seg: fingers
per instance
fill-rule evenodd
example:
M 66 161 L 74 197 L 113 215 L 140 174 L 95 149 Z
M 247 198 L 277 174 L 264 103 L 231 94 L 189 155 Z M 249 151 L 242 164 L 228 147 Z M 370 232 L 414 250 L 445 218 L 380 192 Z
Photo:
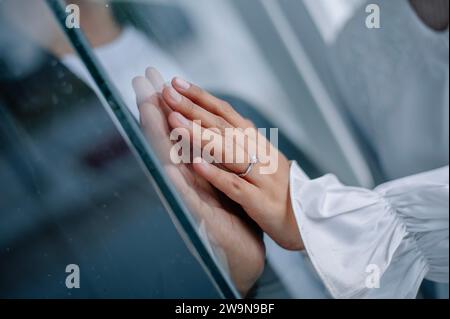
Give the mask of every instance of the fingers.
M 222 118 L 234 127 L 243 129 L 251 127 L 251 123 L 243 118 L 240 114 L 235 111 L 229 103 L 215 97 L 199 87 L 184 80 L 178 77 L 177 77 L 172 80 L 173 87 L 181 94 L 202 108 L 215 115 Z
M 144 134 L 147 140 L 150 144 L 156 151 L 159 156 L 160 160 L 165 164 L 171 163 L 170 152 L 173 145 L 171 140 L 169 138 L 169 131 L 166 117 L 163 113 L 161 109 L 152 104 L 148 103 L 141 104 L 140 111 L 141 127 Z
M 132 81 L 132 85 L 136 95 L 136 100 L 140 114 L 140 121 L 142 126 L 144 127 L 148 126 L 148 121 L 153 119 L 149 116 L 143 116 L 143 108 L 156 107 L 160 109 L 166 117 L 167 117 L 171 110 L 162 105 L 161 100 L 158 95 L 154 87 L 147 78 L 141 76 L 137 76 Z M 168 128 L 167 124 L 162 125 L 164 132 L 168 133 Z M 162 123 L 166 123 L 164 116 L 162 122 L 154 121 L 159 127 Z
M 169 138 L 169 127 L 167 121 L 167 116 L 164 112 L 165 108 L 161 106 L 160 99 L 154 87 L 146 77 L 138 76 L 132 80 L 132 85 L 135 92 L 139 111 L 141 127 L 147 139 L 157 151 L 161 158 L 160 158 L 163 163 L 168 163 L 170 159 L 169 156 L 172 144 Z
M 158 103 L 157 105 L 162 109 L 163 113 L 167 116 L 170 114 L 171 110 L 169 107 L 161 97 L 162 93 L 163 90 L 165 86 L 165 82 L 164 79 L 157 69 L 156 69 L 152 67 L 148 67 L 145 72 L 145 75 L 147 79 L 153 86 L 156 93 L 155 94 L 157 98 Z
M 196 86 L 177 78 L 173 79 L 173 85 L 178 87 L 176 91 L 173 87 L 165 86 L 163 78 L 157 70 L 151 67 L 146 69 L 145 77 L 138 77 L 133 80 L 133 86 L 136 92 L 138 104 L 140 105 L 141 122 L 147 137 L 154 141 L 162 149 L 166 149 L 171 144 L 169 137 L 167 144 L 160 132 L 170 133 L 164 118 L 159 114 L 155 113 L 154 106 L 158 106 L 158 111 L 162 111 L 172 128 L 184 128 L 188 129 L 192 141 L 197 144 L 205 158 L 209 162 L 219 163 L 225 169 L 239 175 L 247 171 L 250 164 L 249 152 L 258 156 L 256 138 L 235 128 L 224 117 L 230 120 L 239 128 L 249 128 L 249 123 L 245 120 L 226 103 Z M 259 186 L 260 176 L 256 172 L 255 164 L 253 170 L 243 178 Z M 199 120 L 206 130 L 199 126 L 199 137 L 195 139 L 192 120 Z M 233 129 L 231 134 L 224 134 L 228 128 Z M 192 101 L 191 98 L 205 106 L 201 107 Z M 184 90 L 185 97 L 179 93 Z M 157 142 L 158 138 L 162 140 Z
M 249 167 L 251 160 L 247 149 L 253 152 L 251 153 L 257 155 L 257 146 L 254 140 L 246 139 L 247 137 L 242 131 L 237 129 L 233 130 L 233 134 L 228 133 L 222 136 L 217 130 L 203 128 L 199 125 L 187 119 L 181 114 L 177 112 L 173 112 L 168 116 L 169 125 L 173 128 L 183 128 L 188 131 L 193 145 L 201 150 L 201 156 L 209 163 L 214 163 L 218 164 L 225 169 L 230 171 L 238 175 L 246 172 Z M 263 177 L 258 173 L 260 164 L 257 163 L 252 165 L 252 170 L 246 175 L 242 177 L 257 186 L 262 185 Z M 194 156 L 200 156 L 200 154 L 194 154 Z
M 150 82 L 153 86 L 157 93 L 162 93 L 162 91 L 165 85 L 165 82 L 162 76 L 157 69 L 156 69 L 152 67 L 148 67 L 145 72 L 146 77 Z
M 136 100 L 138 107 L 139 107 L 146 102 L 155 104 L 155 100 L 156 91 L 153 86 L 146 78 L 142 76 L 137 76 L 139 77 L 135 77 L 132 81 L 132 85 L 136 95 Z
M 245 180 L 232 173 L 223 170 L 201 159 L 195 159 L 193 166 L 195 171 L 201 176 L 211 183 L 215 187 L 226 195 L 231 199 L 241 205 L 245 209 L 249 211 L 253 211 L 255 207 L 249 207 L 249 203 L 252 205 L 258 202 L 257 199 L 260 191 L 257 187 Z
M 201 127 L 197 124 L 187 119 L 181 114 L 177 112 L 170 113 L 168 120 L 171 128 L 182 128 L 188 130 L 190 136 L 194 146 L 200 148 L 202 157 L 208 162 L 219 164 L 225 168 L 237 174 L 244 172 L 248 168 L 249 162 L 248 156 L 243 148 L 232 141 L 227 142 L 221 134 L 215 130 L 207 129 Z M 197 156 L 201 154 L 193 154 Z
M 166 102 L 173 110 L 182 114 L 187 118 L 191 120 L 197 120 L 201 121 L 201 125 L 206 128 L 215 128 L 222 132 L 224 132 L 226 128 L 229 128 L 233 126 L 221 117 L 211 113 L 180 94 L 172 87 L 168 87 L 163 90 L 163 97 Z
M 137 76 L 132 81 L 132 85 L 136 95 L 136 100 L 139 110 L 142 104 L 148 103 L 152 104 L 160 108 L 166 116 L 170 113 L 170 109 L 165 104 L 156 90 L 155 87 L 148 78 L 141 76 Z M 154 79 L 151 80 L 156 84 L 154 85 L 159 85 L 158 81 Z

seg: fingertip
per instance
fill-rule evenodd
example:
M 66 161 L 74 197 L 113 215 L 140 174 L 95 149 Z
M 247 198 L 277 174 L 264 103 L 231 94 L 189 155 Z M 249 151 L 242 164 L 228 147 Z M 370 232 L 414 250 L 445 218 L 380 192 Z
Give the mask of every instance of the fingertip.
M 165 83 L 164 79 L 161 74 L 156 68 L 152 67 L 147 67 L 145 71 L 145 74 L 146 78 L 150 81 L 157 91 L 157 92 L 161 92 L 163 89 L 165 85 Z
M 172 87 L 171 86 L 163 88 L 163 94 L 162 92 L 163 97 L 168 104 L 173 106 L 177 106 L 182 100 L 182 96 Z
M 151 66 L 150 66 L 146 68 L 146 74 L 152 73 L 157 74 L 159 74 L 159 72 L 155 67 Z
M 141 76 L 137 76 L 132 79 L 132 85 L 134 89 L 138 84 L 139 80 L 140 82 L 143 77 Z
M 145 83 L 143 83 L 147 80 L 142 76 L 137 76 L 133 78 L 131 83 L 132 83 L 133 90 L 134 90 L 136 94 L 140 93 L 141 92 L 141 88 L 145 86 Z
M 191 84 L 187 81 L 183 79 L 182 78 L 177 76 L 172 79 L 172 85 L 177 89 L 181 91 L 187 91 L 191 86 Z
M 151 66 L 149 67 L 147 67 L 145 71 L 145 75 L 149 80 L 156 79 L 162 79 L 162 76 L 159 71 L 155 68 Z
M 141 76 L 138 76 L 132 79 L 132 86 L 134 90 L 136 95 L 136 99 L 138 106 L 148 101 L 155 92 L 154 88 L 152 85 L 145 77 Z

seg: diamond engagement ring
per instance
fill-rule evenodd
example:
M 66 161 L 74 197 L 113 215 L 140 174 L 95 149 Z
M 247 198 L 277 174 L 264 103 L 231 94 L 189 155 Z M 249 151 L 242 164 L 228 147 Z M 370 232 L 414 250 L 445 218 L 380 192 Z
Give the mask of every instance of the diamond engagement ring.
M 248 175 L 252 170 L 254 166 L 254 165 L 258 163 L 258 157 L 255 155 L 253 155 L 249 157 L 250 162 L 245 172 L 237 175 L 240 177 L 244 177 Z

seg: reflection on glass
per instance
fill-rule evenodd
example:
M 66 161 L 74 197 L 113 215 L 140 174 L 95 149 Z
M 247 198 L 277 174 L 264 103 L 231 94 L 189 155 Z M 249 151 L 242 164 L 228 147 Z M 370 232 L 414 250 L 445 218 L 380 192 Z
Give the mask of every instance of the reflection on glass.
M 145 132 L 152 150 L 156 151 L 159 163 L 182 199 L 183 203 L 190 211 L 189 218 L 195 222 L 195 234 L 187 231 L 189 237 L 200 237 L 202 241 L 194 244 L 194 250 L 205 250 L 215 263 L 206 265 L 216 279 L 213 268 L 219 265 L 221 272 L 218 276 L 227 276 L 223 283 L 217 282 L 222 290 L 231 280 L 237 284 L 238 291 L 243 291 L 239 285 L 243 276 L 242 270 L 252 261 L 264 262 L 264 254 L 260 234 L 238 206 L 222 198 L 213 187 L 196 176 L 188 165 L 176 165 L 169 159 L 172 143 L 168 138 L 169 134 L 164 113 L 164 106 L 158 97 L 167 80 L 182 73 L 172 57 L 162 50 L 155 38 L 148 37 L 152 30 L 147 25 L 142 24 L 137 13 L 158 11 L 165 14 L 169 19 L 166 23 L 174 21 L 183 21 L 183 13 L 176 6 L 164 5 L 160 8 L 146 3 L 120 2 L 113 2 L 107 5 L 101 1 L 75 1 L 79 5 L 83 21 L 81 27 L 89 42 L 95 55 L 130 112 L 139 120 L 139 114 L 131 81 L 138 75 L 142 75 L 134 84 L 134 89 L 140 92 L 140 100 L 147 100 L 153 104 L 146 110 L 151 123 L 145 123 Z M 89 83 L 89 78 L 77 56 L 72 54 L 66 54 L 63 59 L 72 69 Z M 150 65 L 156 66 L 162 71 L 163 77 L 154 70 L 146 68 Z M 125 133 L 132 137 L 138 133 L 132 130 Z M 95 17 L 95 23 L 88 22 L 90 17 Z M 176 214 L 176 219 L 181 216 Z
M 80 61 L 76 58 L 43 1 L 8 0 L 0 2 L 0 188 L 0 297 L 157 297 L 161 298 L 196 297 L 219 297 L 212 283 L 184 245 L 147 178 L 100 102 L 93 85 Z M 108 11 L 99 10 L 96 19 L 89 20 L 99 32 L 92 37 L 108 56 L 108 49 L 114 50 L 113 40 L 123 33 Z M 80 289 L 66 288 L 67 264 L 78 264 L 81 274 Z M 116 74 L 128 74 L 124 63 L 115 69 Z M 111 29 L 96 28 L 95 22 L 113 25 Z M 131 84 L 125 81 L 121 88 L 132 92 Z

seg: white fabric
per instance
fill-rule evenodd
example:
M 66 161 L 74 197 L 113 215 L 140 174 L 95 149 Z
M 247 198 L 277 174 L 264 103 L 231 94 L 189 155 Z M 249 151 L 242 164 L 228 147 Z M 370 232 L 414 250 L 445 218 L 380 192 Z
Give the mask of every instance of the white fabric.
M 372 190 L 344 186 L 331 174 L 311 181 L 295 163 L 291 169 L 291 199 L 309 258 L 329 291 L 335 298 L 412 298 L 416 296 L 418 288 L 424 278 L 440 282 L 448 282 L 449 221 L 448 166 L 434 171 L 429 171 L 449 164 L 449 47 L 448 32 L 434 32 L 422 23 L 407 0 L 373 0 L 381 9 L 381 30 L 363 28 L 363 24 L 367 15 L 363 6 L 349 22 L 330 50 L 334 75 L 344 98 L 349 116 L 358 127 L 375 152 L 385 177 L 392 181 Z M 381 275 L 380 288 L 370 289 L 365 286 L 369 275 L 369 264 L 378 267 Z M 404 177 L 426 171 L 430 172 L 408 177 Z
M 449 204 L 448 167 L 393 181 L 379 186 L 373 190 L 343 186 L 334 175 L 326 175 L 311 181 L 294 161 L 291 168 L 291 195 L 293 208 L 306 249 L 314 267 L 334 298 L 414 298 L 424 277 L 441 282 L 448 282 L 449 220 Z M 378 267 L 381 278 L 379 288 L 367 288 L 366 283 L 370 270 L 369 265 Z
M 134 94 L 131 87 L 131 79 L 135 76 L 142 73 L 145 68 L 150 65 L 156 66 L 163 74 L 166 79 L 181 73 L 177 67 L 175 62 L 171 59 L 162 51 L 148 41 L 146 37 L 134 29 L 128 28 L 123 31 L 120 37 L 111 44 L 95 49 L 97 56 L 107 70 L 108 74 L 119 91 L 133 114 L 138 117 Z M 412 260 L 414 256 L 423 256 L 411 250 L 406 236 L 396 228 L 393 229 L 397 230 L 393 233 L 398 243 L 398 248 L 394 251 L 395 257 L 390 264 L 386 266 L 389 271 L 385 271 L 382 280 L 382 285 L 380 289 L 376 289 L 372 291 L 362 290 L 360 292 L 349 294 L 349 290 L 360 288 L 360 283 L 355 279 L 346 283 L 347 276 L 351 278 L 351 271 L 345 273 L 341 280 L 335 283 L 333 281 L 335 274 L 332 270 L 322 267 L 320 263 L 322 259 L 316 260 L 315 256 L 321 255 L 323 259 L 330 260 L 327 256 L 327 250 L 316 253 L 316 249 L 314 245 L 308 247 L 308 253 L 312 254 L 312 261 L 316 268 L 321 267 L 322 271 L 320 274 L 327 286 L 335 297 L 358 296 L 376 296 L 378 297 L 393 294 L 396 296 L 413 296 L 417 286 L 426 271 L 423 265 L 439 265 L 436 263 L 425 263 L 415 262 L 407 274 L 415 274 L 422 270 L 423 274 L 419 274 L 417 277 L 411 276 L 414 280 L 411 281 L 411 288 L 401 285 L 399 289 L 404 289 L 397 293 L 396 287 L 387 289 L 388 285 L 395 285 L 398 279 L 404 276 L 402 272 L 405 270 L 403 260 Z M 415 85 L 413 90 L 408 89 L 409 82 L 405 81 L 402 89 L 397 90 L 391 90 L 384 100 L 387 100 L 393 96 L 396 96 L 398 91 L 402 92 L 404 91 L 415 92 L 419 95 L 429 91 L 432 88 L 438 87 L 444 92 L 442 95 L 443 99 L 436 104 L 436 107 L 431 110 L 429 116 L 419 116 L 419 118 L 424 119 L 426 130 L 418 130 L 416 125 L 417 132 L 415 137 L 419 137 L 428 129 L 437 133 L 435 134 L 430 134 L 431 138 L 437 134 L 438 138 L 432 141 L 439 141 L 439 147 L 434 147 L 428 150 L 423 154 L 430 154 L 432 158 L 437 151 L 441 152 L 443 146 L 447 145 L 447 155 L 448 153 L 448 115 L 445 117 L 445 111 L 448 111 L 448 88 L 445 92 L 445 86 L 441 85 L 442 75 L 442 70 L 430 77 L 434 80 L 432 82 L 426 81 L 423 86 L 419 85 Z M 83 65 L 76 56 L 68 55 L 62 59 L 66 66 L 97 91 L 95 85 L 89 76 Z M 354 89 L 349 81 L 355 79 L 357 83 L 362 83 L 361 78 L 357 78 L 355 68 L 347 70 L 352 74 L 352 79 L 346 79 L 341 83 L 349 83 L 348 87 L 353 95 L 354 100 L 357 105 L 369 107 L 373 107 L 375 105 L 365 104 L 359 104 L 358 96 L 355 96 L 354 92 L 358 92 L 363 100 L 366 98 L 374 101 L 373 94 L 369 99 L 361 88 Z M 295 269 L 293 263 L 290 264 L 285 264 L 285 267 L 290 267 L 290 283 L 295 286 L 301 284 L 305 288 L 305 283 L 298 274 L 305 271 L 299 263 Z M 389 158 L 383 162 L 388 166 L 393 166 L 386 171 L 393 172 L 392 176 L 405 174 L 405 170 L 396 170 L 403 165 L 398 165 L 399 161 L 397 160 L 389 162 Z M 433 165 L 437 162 L 430 163 L 429 158 L 422 159 L 422 157 L 415 154 L 410 155 L 420 160 L 419 166 L 416 161 L 412 164 L 413 170 L 422 168 L 422 163 L 426 163 L 426 165 Z M 357 111 L 352 112 L 363 126 L 371 129 L 373 126 L 371 122 L 367 124 L 363 109 L 361 114 Z M 359 61 L 353 60 L 347 65 L 339 64 L 346 67 L 356 65 L 356 71 L 362 70 L 361 65 L 373 66 L 367 61 Z M 298 206 L 295 210 L 301 226 L 306 233 L 311 225 L 310 223 L 301 224 L 301 214 L 303 213 Z M 393 125 L 389 132 L 395 131 L 395 126 L 403 122 L 395 111 L 395 117 L 389 122 Z M 366 51 L 361 53 L 368 57 L 372 56 L 377 50 L 366 45 Z M 300 185 L 306 178 L 298 178 L 301 175 L 293 173 L 291 177 Z M 417 95 L 403 103 L 412 103 L 412 106 L 415 110 L 420 103 L 415 103 Z M 383 146 L 387 136 L 376 138 L 377 144 Z M 409 64 L 405 62 L 404 72 L 413 62 L 413 65 L 419 62 L 416 60 L 409 60 Z M 395 145 L 411 145 L 411 143 L 403 144 L 405 141 L 400 141 L 395 140 Z M 406 259 L 400 258 L 397 256 L 403 253 L 402 251 L 411 258 Z M 445 157 L 445 147 L 442 151 L 444 155 L 438 154 L 439 162 Z M 398 136 L 410 138 L 414 135 L 402 133 Z M 447 251 L 448 249 L 448 218 L 447 220 Z M 401 81 L 397 79 L 393 79 L 397 86 Z M 443 122 L 437 125 L 435 118 L 439 119 Z M 430 276 L 439 273 L 438 271 L 431 271 Z M 433 260 L 441 256 L 432 254 L 428 256 L 436 256 Z M 298 188 L 298 194 L 302 193 L 302 188 Z M 349 262 L 346 259 L 342 255 L 342 261 Z M 379 56 L 373 58 L 378 59 L 377 63 L 381 61 Z M 447 208 L 448 206 L 448 187 L 447 189 Z M 424 100 L 431 95 L 425 94 Z M 384 105 L 384 102 L 380 99 L 380 105 Z M 447 126 L 447 132 L 441 130 Z M 330 239 L 335 233 L 329 233 Z M 371 73 L 374 69 L 370 69 L 366 72 Z M 386 82 L 386 87 L 393 85 Z M 427 140 L 423 145 L 430 145 Z M 435 42 L 440 46 L 441 40 Z M 390 70 L 390 67 L 384 67 L 385 70 Z M 374 65 L 375 69 L 379 68 L 379 65 Z M 410 294 L 404 294 L 407 289 Z M 448 39 L 447 41 L 447 54 L 448 52 Z M 427 42 L 426 47 L 431 47 Z M 355 39 L 353 43 L 359 43 Z M 406 78 L 412 78 L 408 74 Z M 447 108 L 441 108 L 447 104 Z M 401 111 L 406 110 L 402 106 Z M 403 156 L 409 156 L 406 152 Z M 408 166 L 408 172 L 412 169 Z M 346 256 L 350 256 L 351 250 Z M 447 258 L 447 270 L 448 268 L 448 256 Z M 281 268 L 280 273 L 285 272 Z M 363 51 L 365 46 L 361 45 Z M 293 166 L 294 173 L 296 166 Z M 387 222 L 380 224 L 387 225 Z M 406 59 L 403 55 L 401 59 Z M 447 82 L 448 80 L 448 70 L 447 72 Z M 404 151 L 408 151 L 407 146 Z M 313 211 L 308 211 L 309 215 Z M 391 247 L 396 247 L 393 243 Z M 357 29 L 361 30 L 360 25 Z M 398 262 L 401 266 L 397 267 Z M 375 96 L 379 98 L 380 94 Z M 385 122 L 376 122 L 380 124 Z M 359 211 L 362 214 L 364 210 Z M 404 282 L 410 282 L 405 279 Z M 372 134 L 371 130 L 368 135 Z M 358 114 L 362 115 L 358 118 Z M 383 121 L 382 117 L 379 121 Z M 387 138 L 387 142 L 391 141 Z M 314 241 L 312 239 L 307 242 Z M 362 245 L 358 248 L 362 249 Z M 422 90 L 417 89 L 422 87 Z M 308 235 L 307 239 L 311 238 Z M 329 224 L 325 222 L 322 224 Z M 290 255 L 293 257 L 294 253 Z M 270 254 L 270 248 L 268 253 Z M 356 258 L 352 258 L 351 261 Z
M 144 35 L 139 31 L 131 27 L 127 27 L 121 33 L 119 37 L 112 42 L 108 44 L 94 49 L 96 56 L 106 71 L 108 76 L 119 92 L 133 115 L 139 120 L 139 113 L 136 102 L 135 94 L 131 84 L 134 77 L 140 75 L 144 76 L 145 69 L 150 66 L 156 67 L 161 73 L 165 79 L 169 80 L 175 76 L 184 76 L 174 59 L 153 43 Z M 76 55 L 70 54 L 62 57 L 62 62 L 81 79 L 85 82 L 101 97 L 95 84 L 84 65 Z

